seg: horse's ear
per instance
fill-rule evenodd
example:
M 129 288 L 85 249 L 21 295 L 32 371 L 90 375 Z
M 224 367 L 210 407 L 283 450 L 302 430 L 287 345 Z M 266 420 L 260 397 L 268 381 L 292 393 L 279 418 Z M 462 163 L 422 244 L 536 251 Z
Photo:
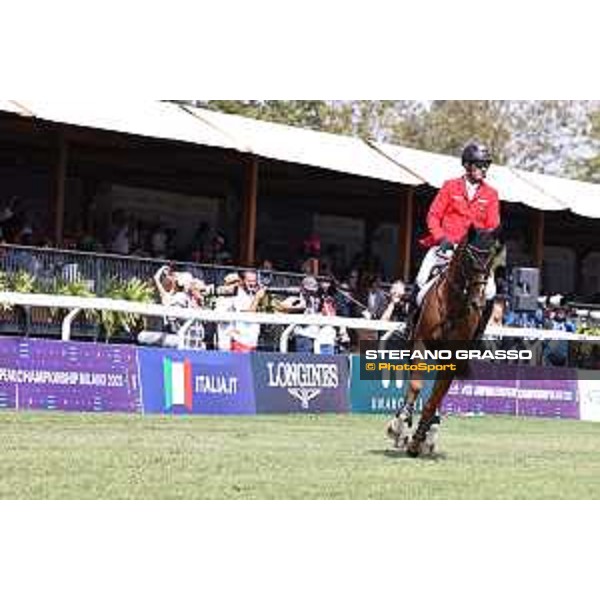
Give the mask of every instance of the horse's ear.
M 467 238 L 468 242 L 471 244 L 478 239 L 478 229 L 472 224 L 471 224 L 468 231 Z
M 499 224 L 496 228 L 487 230 L 489 233 L 490 237 L 491 237 L 497 241 L 500 237 L 502 232 L 502 228 Z

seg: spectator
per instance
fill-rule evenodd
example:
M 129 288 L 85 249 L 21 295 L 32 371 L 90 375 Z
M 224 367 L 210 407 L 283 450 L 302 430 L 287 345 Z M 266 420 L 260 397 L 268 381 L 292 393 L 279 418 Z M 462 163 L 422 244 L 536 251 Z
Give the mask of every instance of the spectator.
M 559 367 L 568 365 L 569 351 L 569 344 L 568 340 L 562 339 L 560 340 L 546 340 L 543 345 L 543 357 L 545 365 Z M 558 308 L 549 312 L 549 318 L 546 323 L 547 328 L 557 331 L 563 331 L 571 333 L 575 332 L 576 328 L 574 323 L 567 318 L 566 311 L 562 308 Z
M 511 327 L 536 328 L 540 328 L 543 321 L 543 316 L 540 311 L 514 311 L 511 309 L 505 313 L 504 322 L 505 325 Z
M 26 224 L 20 231 L 18 235 L 17 243 L 21 245 L 28 246 L 34 246 L 33 237 L 33 230 L 30 225 Z
M 78 232 L 77 240 L 76 244 L 78 249 L 85 252 L 94 252 L 98 250 L 98 246 L 97 242 L 90 230 L 82 230 Z
M 209 224 L 203 221 L 199 223 L 199 225 L 193 237 L 189 253 L 190 258 L 193 262 L 202 263 L 207 261 L 207 253 L 209 228 Z
M 230 264 L 232 260 L 232 255 L 227 246 L 226 240 L 224 235 L 217 233 L 213 238 L 211 245 L 211 262 L 215 264 Z
M 379 276 L 373 275 L 366 280 L 366 302 L 367 308 L 370 318 L 379 319 L 382 315 L 389 303 L 386 294 L 381 288 L 381 282 Z
M 270 271 L 274 270 L 274 266 L 273 261 L 267 258 L 263 259 L 265 260 L 262 260 L 259 266 L 259 269 L 262 270 L 266 271 Z
M 349 273 L 346 280 L 349 290 L 355 296 L 358 292 L 360 280 L 360 272 L 356 269 L 352 269 Z
M 154 230 L 151 237 L 151 252 L 153 257 L 158 258 L 167 258 L 167 250 L 168 236 L 164 226 L 160 223 Z
M 336 297 L 337 305 L 337 312 L 340 316 L 349 317 L 361 317 L 363 312 L 367 307 L 357 300 L 358 294 L 359 278 L 359 274 L 358 270 L 351 270 L 345 281 L 338 288 Z
M 7 243 L 13 242 L 13 237 L 19 225 L 15 210 L 16 205 L 18 201 L 18 196 L 13 196 L 4 206 L 0 211 L 0 226 L 2 229 L 2 236 Z
M 111 252 L 122 255 L 128 255 L 130 251 L 130 227 L 123 211 L 119 210 L 113 213 L 113 224 L 111 228 L 109 247 Z
M 321 242 L 319 237 L 315 234 L 311 234 L 308 238 L 303 241 L 303 249 L 302 253 L 303 261 L 301 267 L 302 272 L 308 275 L 317 276 L 319 273 L 319 263 L 321 251 Z
M 336 316 L 337 312 L 337 289 L 333 281 L 329 279 L 320 281 L 320 291 L 322 306 L 321 313 L 325 316 Z
M 189 287 L 189 294 L 191 306 L 198 308 L 204 308 L 205 304 L 205 296 L 208 289 L 205 283 L 202 279 L 193 278 Z
M 304 314 L 325 315 L 331 316 L 335 314 L 334 290 L 329 288 L 323 293 L 316 279 L 312 276 L 306 276 L 301 282 L 300 295 L 287 311 Z M 335 337 L 335 329 L 332 340 L 331 331 L 322 331 L 328 329 L 318 325 L 305 325 L 294 328 L 295 352 L 313 353 L 318 345 L 323 353 L 333 353 L 333 341 Z
M 406 323 L 408 312 L 408 307 L 405 283 L 401 280 L 397 280 L 392 285 L 390 289 L 390 296 L 387 305 L 380 316 L 380 320 L 388 322 L 392 321 L 397 322 L 402 322 Z M 396 330 L 390 339 L 403 339 L 403 334 Z
M 234 300 L 241 282 L 241 279 L 238 273 L 228 273 L 225 277 L 217 295 L 214 309 L 219 312 L 229 312 L 235 310 L 234 304 Z M 233 321 L 218 322 L 216 331 L 217 341 L 217 349 L 224 351 L 230 351 L 232 346 L 232 334 L 234 327 Z
M 406 294 L 406 289 L 403 281 L 397 280 L 392 285 L 390 289 L 390 297 L 389 301 L 379 317 L 383 321 L 400 321 L 405 319 L 407 313 L 404 301 Z
M 497 296 L 494 301 L 490 318 L 487 325 L 490 326 L 502 326 L 504 321 L 504 317 L 506 306 L 506 302 L 504 298 Z
M 174 272 L 170 266 L 162 266 L 155 275 L 154 279 L 161 301 L 164 306 L 181 308 L 190 308 L 192 303 L 189 291 L 194 277 L 189 273 L 183 272 Z M 182 324 L 181 320 L 170 317 L 165 317 L 165 328 L 172 333 L 177 333 Z
M 346 317 L 348 318 L 353 316 L 353 303 L 351 299 L 351 293 L 350 288 L 347 283 L 341 283 L 336 289 L 336 294 L 335 298 L 336 304 L 336 311 L 339 316 Z
M 243 273 L 242 281 L 233 300 L 233 307 L 236 312 L 257 312 L 260 303 L 266 294 L 266 289 L 258 287 L 257 272 L 249 270 Z M 245 321 L 236 321 L 231 334 L 231 350 L 234 352 L 250 352 L 256 350 L 260 333 L 260 324 L 252 323 Z

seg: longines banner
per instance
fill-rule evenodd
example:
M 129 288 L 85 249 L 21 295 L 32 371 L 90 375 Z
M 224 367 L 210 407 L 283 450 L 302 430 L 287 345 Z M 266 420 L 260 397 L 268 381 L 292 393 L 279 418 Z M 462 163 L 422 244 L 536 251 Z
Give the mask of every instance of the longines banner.
M 39 409 L 69 411 L 124 412 L 139 412 L 141 408 L 141 393 L 138 375 L 137 348 L 128 346 L 1 337 L 0 342 L 0 408 L 15 408 L 19 410 L 34 410 Z
M 296 354 L 256 353 L 251 356 L 252 362 L 252 371 L 254 376 L 257 412 L 262 413 L 283 413 L 298 412 L 302 413 L 333 412 L 348 412 L 348 356 L 339 356 Z
M 145 412 L 175 414 L 252 414 L 256 412 L 250 357 L 244 354 L 213 352 L 185 351 L 141 348 L 139 354 Z

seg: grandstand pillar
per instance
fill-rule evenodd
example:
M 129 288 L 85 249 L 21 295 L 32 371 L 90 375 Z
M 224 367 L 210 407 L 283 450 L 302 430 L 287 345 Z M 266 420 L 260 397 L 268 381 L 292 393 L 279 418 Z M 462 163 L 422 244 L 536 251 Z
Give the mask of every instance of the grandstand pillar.
M 245 166 L 244 185 L 242 195 L 242 213 L 240 238 L 241 240 L 240 259 L 242 266 L 253 266 L 255 261 L 255 248 L 257 205 L 258 173 L 258 158 L 255 156 L 251 156 Z
M 541 270 L 543 266 L 544 248 L 544 235 L 545 223 L 544 212 L 540 210 L 535 210 L 532 215 L 533 253 L 533 260 L 536 267 Z
M 412 251 L 412 242 L 414 223 L 414 188 L 408 187 L 403 197 L 400 201 L 400 214 L 398 230 L 398 258 L 396 268 L 396 276 L 406 282 L 410 279 Z
M 67 168 L 68 148 L 64 133 L 60 132 L 58 140 L 58 156 L 56 165 L 54 187 L 54 204 L 55 210 L 54 233 L 54 240 L 56 245 L 60 246 L 63 240 L 64 228 L 65 194 Z

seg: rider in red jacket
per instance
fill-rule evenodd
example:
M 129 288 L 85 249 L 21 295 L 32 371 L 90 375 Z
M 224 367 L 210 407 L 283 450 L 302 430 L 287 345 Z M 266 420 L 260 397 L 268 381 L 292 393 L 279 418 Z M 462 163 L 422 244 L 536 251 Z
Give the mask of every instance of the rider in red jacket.
M 490 154 L 486 147 L 475 142 L 466 146 L 462 155 L 462 162 L 465 169 L 465 176 L 445 182 L 432 203 L 427 218 L 429 234 L 420 240 L 421 244 L 428 248 L 447 242 L 458 244 L 467 233 L 471 224 L 480 229 L 496 229 L 500 223 L 499 200 L 497 191 L 484 181 L 491 162 Z
M 500 224 L 499 196 L 496 190 L 484 181 L 492 161 L 490 153 L 486 146 L 473 142 L 465 147 L 462 154 L 462 163 L 466 173 L 462 177 L 445 182 L 435 198 L 429 210 L 427 218 L 428 234 L 419 240 L 420 244 L 429 249 L 422 263 L 416 279 L 416 284 L 411 303 L 416 304 L 417 293 L 428 282 L 433 267 L 441 263 L 447 262 L 453 247 L 464 238 L 472 224 L 479 229 L 496 229 Z M 486 298 L 491 299 L 495 294 L 495 285 L 492 276 L 486 288 Z

